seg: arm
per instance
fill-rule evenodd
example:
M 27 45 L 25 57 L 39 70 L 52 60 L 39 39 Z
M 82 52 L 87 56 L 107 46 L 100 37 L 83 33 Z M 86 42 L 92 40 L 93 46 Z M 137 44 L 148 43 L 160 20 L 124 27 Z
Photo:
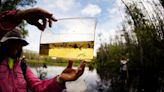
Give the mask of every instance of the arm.
M 52 17 L 52 14 L 47 11 L 40 8 L 29 8 L 31 9 L 19 10 L 13 10 L 5 11 L 0 13 L 0 40 L 8 31 L 12 31 L 16 26 L 20 24 L 22 20 L 26 20 L 28 23 L 37 27 L 41 30 L 43 31 L 46 27 L 47 22 L 48 22 L 50 27 L 51 27 L 52 23 L 52 21 L 57 21 L 56 19 Z M 42 21 L 42 23 L 39 23 L 40 18 Z
M 52 79 L 46 80 L 41 81 L 41 80 L 36 77 L 31 71 L 29 67 L 27 67 L 26 74 L 26 79 L 27 83 L 30 87 L 32 91 L 33 92 L 61 92 L 65 87 L 65 82 L 72 81 L 74 81 L 78 79 L 84 72 L 85 66 L 85 62 L 83 61 L 77 69 L 73 69 L 72 67 L 73 61 L 69 60 L 68 65 L 60 75 Z
M 53 22 L 58 21 L 52 16 L 54 15 L 45 10 L 40 8 L 29 8 L 31 9 L 27 9 L 18 11 L 18 12 L 15 19 L 19 20 L 18 21 L 22 20 L 26 20 L 27 22 L 28 23 L 37 27 L 38 27 L 38 29 L 42 30 L 43 32 L 46 27 L 48 21 L 49 24 L 49 27 L 53 26 L 52 25 L 52 21 L 55 21 Z M 42 20 L 42 23 L 39 22 L 39 20 Z
M 19 10 L 8 10 L 10 11 L 1 12 L 0 15 L 0 40 L 4 35 L 5 34 L 9 31 L 14 29 L 21 21 L 18 21 L 14 22 L 14 20 L 13 20 L 16 15 L 18 11 Z
M 29 67 L 27 66 L 26 74 L 26 78 L 27 84 L 32 91 L 33 92 L 60 92 L 64 89 L 66 88 L 65 85 L 65 83 L 59 84 L 61 83 L 58 83 L 56 79 L 57 77 L 51 79 L 45 80 L 41 80 L 37 78 L 38 77 L 34 75 Z

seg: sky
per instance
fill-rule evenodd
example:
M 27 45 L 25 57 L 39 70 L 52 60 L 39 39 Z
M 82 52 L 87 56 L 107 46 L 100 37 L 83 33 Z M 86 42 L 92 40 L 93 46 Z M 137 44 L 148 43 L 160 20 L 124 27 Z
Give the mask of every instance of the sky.
M 61 19 L 59 20 L 55 23 L 54 24 L 51 28 L 47 28 L 43 33 L 42 31 L 41 38 L 41 42 L 39 43 L 55 43 L 66 42 L 70 42 L 87 41 L 94 41 L 95 35 L 94 37 L 95 33 L 96 20 L 95 18 L 87 17 L 82 18 L 84 17 L 79 18 L 79 17 L 77 18 L 65 18 L 61 20 Z
M 121 30 L 121 22 L 123 21 L 125 13 L 124 10 L 124 6 L 121 2 L 121 0 L 37 0 L 37 4 L 33 7 L 39 7 L 44 9 L 52 13 L 55 18 L 61 20 L 59 19 L 68 18 L 87 17 L 91 17 L 96 19 L 96 23 L 95 38 L 95 52 L 94 52 L 95 54 L 97 50 L 101 43 L 109 43 L 111 38 L 112 40 L 116 34 L 117 33 L 118 35 L 120 28 Z M 23 49 L 26 49 L 31 50 L 39 52 L 40 34 L 42 32 L 35 27 L 31 25 L 27 25 L 26 29 L 30 30 L 29 31 L 29 35 L 26 38 L 26 39 L 30 44 Z M 55 27 L 56 26 L 54 22 L 53 27 Z M 48 27 L 46 30 L 49 29 Z

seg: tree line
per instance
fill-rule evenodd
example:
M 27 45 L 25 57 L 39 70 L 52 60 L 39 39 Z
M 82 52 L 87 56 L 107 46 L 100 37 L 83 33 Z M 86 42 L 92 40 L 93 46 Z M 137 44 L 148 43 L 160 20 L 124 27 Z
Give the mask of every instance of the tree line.
M 128 69 L 129 74 L 128 83 L 126 86 L 128 90 L 132 88 L 137 90 L 137 92 L 142 92 L 144 89 L 144 92 L 160 92 L 159 90 L 163 88 L 163 84 L 164 76 L 164 26 L 164 13 L 163 15 L 164 7 L 164 1 L 162 0 L 158 2 L 153 0 L 151 1 L 146 1 L 140 0 L 134 1 L 134 0 L 127 2 L 126 0 L 122 0 L 122 2 L 125 6 L 126 14 L 125 20 L 122 23 L 122 34 L 117 37 L 121 39 L 115 39 L 115 43 L 109 44 L 102 44 L 97 54 L 96 62 L 96 66 L 100 75 L 102 79 L 111 78 L 115 78 L 119 77 L 119 61 L 122 56 L 129 58 Z M 148 3 L 151 7 L 152 11 L 150 12 L 148 8 L 147 10 L 147 5 Z M 124 38 L 125 42 L 122 40 L 122 36 Z M 117 80 L 118 84 L 120 83 Z M 113 66 L 110 65 L 112 64 Z

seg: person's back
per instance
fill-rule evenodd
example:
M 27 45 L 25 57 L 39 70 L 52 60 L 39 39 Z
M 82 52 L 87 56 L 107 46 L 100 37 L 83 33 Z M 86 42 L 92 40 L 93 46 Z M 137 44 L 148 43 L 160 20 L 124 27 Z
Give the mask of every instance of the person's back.
M 121 73 L 120 77 L 122 85 L 125 85 L 126 81 L 127 83 L 128 71 L 128 66 L 127 65 L 128 61 L 124 56 L 120 61 L 120 65 L 121 63 L 120 68 L 120 73 Z
M 123 71 L 127 71 L 127 60 L 123 60 L 119 61 L 121 62 L 121 70 Z

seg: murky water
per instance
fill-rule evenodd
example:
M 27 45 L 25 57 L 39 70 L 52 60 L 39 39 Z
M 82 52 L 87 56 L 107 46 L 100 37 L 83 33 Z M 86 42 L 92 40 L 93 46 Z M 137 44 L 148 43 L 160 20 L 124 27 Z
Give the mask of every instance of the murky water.
M 66 85 L 66 92 L 108 92 L 110 91 L 106 91 L 104 90 L 105 86 L 106 85 L 102 85 L 101 82 L 101 81 L 96 71 L 96 70 L 91 71 L 90 72 L 88 68 L 85 68 L 85 72 L 84 73 L 78 80 L 71 82 L 67 82 Z M 52 66 L 48 66 L 47 72 L 48 70 L 48 74 L 47 78 L 52 78 L 57 75 L 61 73 L 64 69 L 65 67 Z M 37 68 L 32 68 L 32 71 L 36 74 L 37 74 L 36 69 Z M 110 82 L 108 82 L 108 85 L 110 85 Z M 75 66 L 74 68 L 76 68 Z

